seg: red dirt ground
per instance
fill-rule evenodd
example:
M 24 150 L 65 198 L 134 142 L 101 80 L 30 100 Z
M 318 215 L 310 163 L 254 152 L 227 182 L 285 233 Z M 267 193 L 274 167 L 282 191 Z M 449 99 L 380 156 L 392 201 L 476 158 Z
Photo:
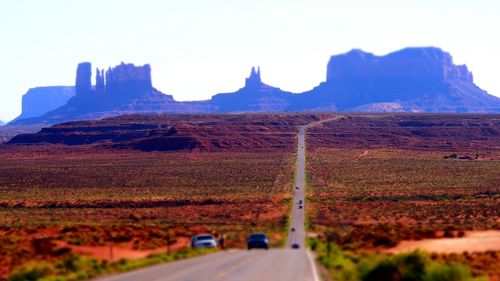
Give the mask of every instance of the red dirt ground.
M 134 249 L 134 241 L 126 243 L 121 243 L 117 245 L 111 244 L 104 246 L 84 246 L 72 245 L 62 240 L 54 240 L 57 249 L 68 248 L 74 253 L 87 257 L 104 260 L 115 261 L 122 259 L 127 259 L 132 260 L 145 258 L 153 254 L 166 253 L 167 251 L 167 247 L 165 246 L 147 250 L 140 250 Z M 183 248 L 189 247 L 190 243 L 190 239 L 187 237 L 176 237 L 176 242 L 170 245 L 169 244 L 168 250 L 173 251 L 177 251 Z
M 464 237 L 446 238 L 428 239 L 404 241 L 401 241 L 396 247 L 388 249 L 387 252 L 392 253 L 397 253 L 406 251 L 410 251 L 418 249 L 434 253 L 440 253 L 449 254 L 453 253 L 474 252 L 500 251 L 500 230 L 491 230 L 489 231 L 466 231 Z

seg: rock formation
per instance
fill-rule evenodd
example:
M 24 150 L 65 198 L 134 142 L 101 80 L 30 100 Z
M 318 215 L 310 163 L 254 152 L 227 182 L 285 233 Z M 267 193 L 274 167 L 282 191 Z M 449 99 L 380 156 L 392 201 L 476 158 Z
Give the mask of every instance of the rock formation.
M 306 93 L 302 107 L 322 109 L 330 107 L 340 111 L 380 111 L 390 110 L 399 111 L 437 112 L 500 112 L 500 98 L 489 95 L 474 84 L 472 74 L 465 65 L 455 65 L 450 54 L 437 48 L 429 47 L 427 48 L 408 48 L 383 56 L 378 56 L 355 49 L 345 54 L 332 56 L 328 64 L 326 81 L 314 89 Z
M 105 92 L 105 85 L 104 74 L 104 70 L 99 70 L 97 67 L 96 69 L 96 84 L 95 88 L 96 94 L 100 96 L 104 94 Z
M 75 85 L 76 95 L 79 96 L 87 95 L 91 93 L 92 92 L 91 75 L 92 75 L 91 70 L 91 63 L 87 62 L 83 62 L 78 65 L 76 75 L 76 80 Z
M 255 71 L 255 67 L 252 67 L 251 72 L 249 77 L 245 79 L 245 88 L 250 89 L 259 89 L 262 84 L 260 72 L 260 68 L 259 66 L 257 71 Z
M 60 107 L 66 104 L 75 94 L 75 87 L 71 86 L 52 86 L 50 87 L 38 87 L 29 89 L 27 93 L 23 95 L 22 100 L 22 114 L 13 121 L 23 119 L 41 116 L 42 115 L 50 111 Z
M 192 112 L 197 113 L 209 111 L 210 104 L 206 101 L 198 102 L 176 102 L 171 95 L 164 94 L 153 88 L 151 78 L 151 69 L 149 65 L 139 66 L 123 63 L 106 71 L 97 69 L 95 74 L 96 80 L 95 88 L 90 84 L 91 70 L 91 64 L 86 62 L 78 65 L 75 87 L 77 94 L 65 104 L 53 111 L 39 117 L 26 118 L 22 115 L 11 123 L 15 125 L 42 124 L 53 124 L 66 121 L 101 118 L 124 114 L 141 113 L 147 114 Z
M 97 68 L 95 77 L 96 83 L 94 90 L 91 83 L 91 63 L 87 62 L 84 62 L 79 64 L 77 68 L 75 88 L 78 97 L 94 94 L 97 96 L 112 96 L 116 98 L 124 99 L 139 98 L 145 94 L 149 93 L 153 90 L 151 78 L 151 67 L 147 64 L 143 66 L 136 66 L 133 64 L 126 64 L 122 62 L 121 64 L 113 68 L 109 68 L 106 72 Z
M 327 67 L 327 81 L 332 83 L 351 79 L 376 81 L 381 79 L 400 80 L 398 79 L 426 82 L 432 82 L 457 79 L 466 82 L 473 82 L 472 75 L 464 64 L 457 66 L 453 64 L 451 55 L 437 48 L 430 47 L 428 48 L 408 48 L 381 57 L 355 49 L 345 54 L 331 57 Z
M 122 62 L 121 64 L 113 68 L 109 68 L 106 72 L 104 81 L 104 77 L 99 79 L 99 83 L 104 83 L 105 95 L 125 97 L 133 98 L 142 96 L 145 93 L 151 92 L 153 90 L 151 78 L 151 69 L 149 64 L 142 66 L 136 66 L 132 64 L 126 64 Z
M 228 93 L 218 94 L 212 97 L 211 103 L 216 112 L 274 112 L 285 111 L 290 105 L 294 95 L 292 93 L 283 91 L 278 88 L 270 86 L 262 82 L 261 78 L 260 69 L 255 70 L 255 67 L 252 67 L 249 77 L 245 79 L 245 86 L 234 93 Z
M 291 111 L 360 111 L 383 112 L 443 112 L 500 113 L 500 98 L 490 95 L 475 85 L 472 74 L 465 65 L 455 65 L 450 54 L 437 48 L 428 48 L 408 48 L 383 56 L 378 56 L 356 49 L 344 54 L 332 56 L 327 66 L 326 81 L 311 90 L 301 94 L 290 93 L 262 82 L 260 68 L 252 68 L 243 88 L 231 93 L 216 94 L 210 100 L 202 101 L 180 102 L 174 100 L 172 96 L 161 93 L 152 86 L 150 65 L 138 66 L 123 63 L 106 71 L 97 69 L 95 89 L 91 84 L 91 63 L 78 64 L 76 82 L 76 96 L 66 104 L 40 117 L 24 119 L 35 114 L 24 114 L 13 123 L 20 124 L 36 124 L 47 123 L 51 124 L 73 120 L 99 118 L 131 113 L 203 113 L 226 112 L 268 112 Z

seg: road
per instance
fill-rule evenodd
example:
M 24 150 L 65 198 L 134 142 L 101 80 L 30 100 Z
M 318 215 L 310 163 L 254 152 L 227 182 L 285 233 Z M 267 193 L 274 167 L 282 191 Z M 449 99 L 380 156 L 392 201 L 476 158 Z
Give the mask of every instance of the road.
M 103 281 L 196 281 L 200 280 L 209 281 L 213 280 L 250 281 L 265 281 L 269 280 L 276 281 L 319 281 L 319 279 L 311 253 L 305 249 L 306 232 L 304 223 L 305 213 L 305 139 L 306 129 L 327 121 L 339 118 L 338 117 L 311 123 L 298 129 L 297 157 L 295 186 L 293 188 L 293 203 L 286 249 L 256 250 L 229 250 L 190 259 L 151 267 L 127 273 L 97 279 Z M 298 244 L 300 249 L 291 249 L 293 244 Z M 299 209 L 300 204 L 304 207 Z M 302 204 L 298 203 L 302 199 Z
M 301 126 L 298 131 L 297 154 L 295 184 L 294 189 L 294 193 L 291 217 L 290 218 L 290 230 L 288 236 L 287 246 L 292 248 L 292 245 L 297 244 L 302 250 L 305 246 L 306 237 L 305 226 L 305 161 L 305 133 L 307 126 Z
M 335 121 L 345 118 L 343 115 L 336 115 L 336 116 L 318 121 L 299 127 L 298 132 L 297 150 L 296 173 L 292 211 L 290 222 L 290 230 L 288 235 L 287 246 L 290 247 L 295 244 L 299 245 L 300 249 L 304 249 L 306 240 L 305 221 L 305 191 L 306 187 L 305 182 L 305 156 L 306 152 L 305 143 L 306 131 L 307 129 L 321 124 L 326 122 Z M 302 205 L 302 209 L 298 207 Z
M 312 262 L 307 251 L 303 250 L 281 249 L 274 250 L 253 250 L 249 251 L 243 250 L 231 250 L 180 261 L 159 265 L 122 274 L 103 278 L 96 280 L 105 281 L 211 281 L 213 280 L 226 281 L 291 281 L 295 280 L 300 281 L 319 281 L 313 277 Z

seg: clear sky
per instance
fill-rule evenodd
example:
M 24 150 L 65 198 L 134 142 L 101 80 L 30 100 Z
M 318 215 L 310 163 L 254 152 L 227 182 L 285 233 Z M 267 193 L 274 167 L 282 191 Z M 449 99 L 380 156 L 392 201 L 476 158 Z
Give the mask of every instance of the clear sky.
M 494 0 L 251 0 L 140 0 L 0 0 L 0 119 L 7 121 L 21 113 L 21 97 L 30 87 L 74 84 L 77 62 L 88 61 L 101 68 L 115 65 L 123 61 L 138 64 L 151 63 L 154 87 L 181 100 L 207 99 L 216 93 L 235 91 L 243 85 L 252 65 L 261 65 L 263 82 L 294 92 L 306 91 L 325 79 L 327 62 L 330 56 L 358 48 L 381 55 L 409 46 L 437 46 L 451 53 L 458 64 L 467 64 L 474 74 L 476 83 L 491 94 L 500 95 L 500 0 Z

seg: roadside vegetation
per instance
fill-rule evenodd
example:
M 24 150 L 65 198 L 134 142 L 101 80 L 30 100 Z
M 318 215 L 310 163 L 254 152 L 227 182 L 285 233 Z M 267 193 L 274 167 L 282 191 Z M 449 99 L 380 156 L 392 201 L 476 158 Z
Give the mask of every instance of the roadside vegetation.
M 10 274 L 9 281 L 35 281 L 39 280 L 48 281 L 71 281 L 84 280 L 101 275 L 114 273 L 125 272 L 143 267 L 192 257 L 208 253 L 212 253 L 216 251 L 215 249 L 201 249 L 197 250 L 187 249 L 168 254 L 155 254 L 143 259 L 133 260 L 121 259 L 115 262 L 110 262 L 106 260 L 100 260 L 82 257 L 74 254 L 69 255 L 62 259 L 52 263 L 44 260 L 37 260 L 31 261 L 17 268 Z
M 317 253 L 319 263 L 327 268 L 334 280 L 363 281 L 372 281 L 376 280 L 385 281 L 401 281 L 405 280 L 420 281 L 485 281 L 489 279 L 486 276 L 474 277 L 468 267 L 458 262 L 440 261 L 436 261 L 427 253 L 416 251 L 392 255 L 383 254 L 366 251 L 354 251 L 342 250 L 337 244 L 324 242 L 316 239 L 309 239 L 309 246 Z

